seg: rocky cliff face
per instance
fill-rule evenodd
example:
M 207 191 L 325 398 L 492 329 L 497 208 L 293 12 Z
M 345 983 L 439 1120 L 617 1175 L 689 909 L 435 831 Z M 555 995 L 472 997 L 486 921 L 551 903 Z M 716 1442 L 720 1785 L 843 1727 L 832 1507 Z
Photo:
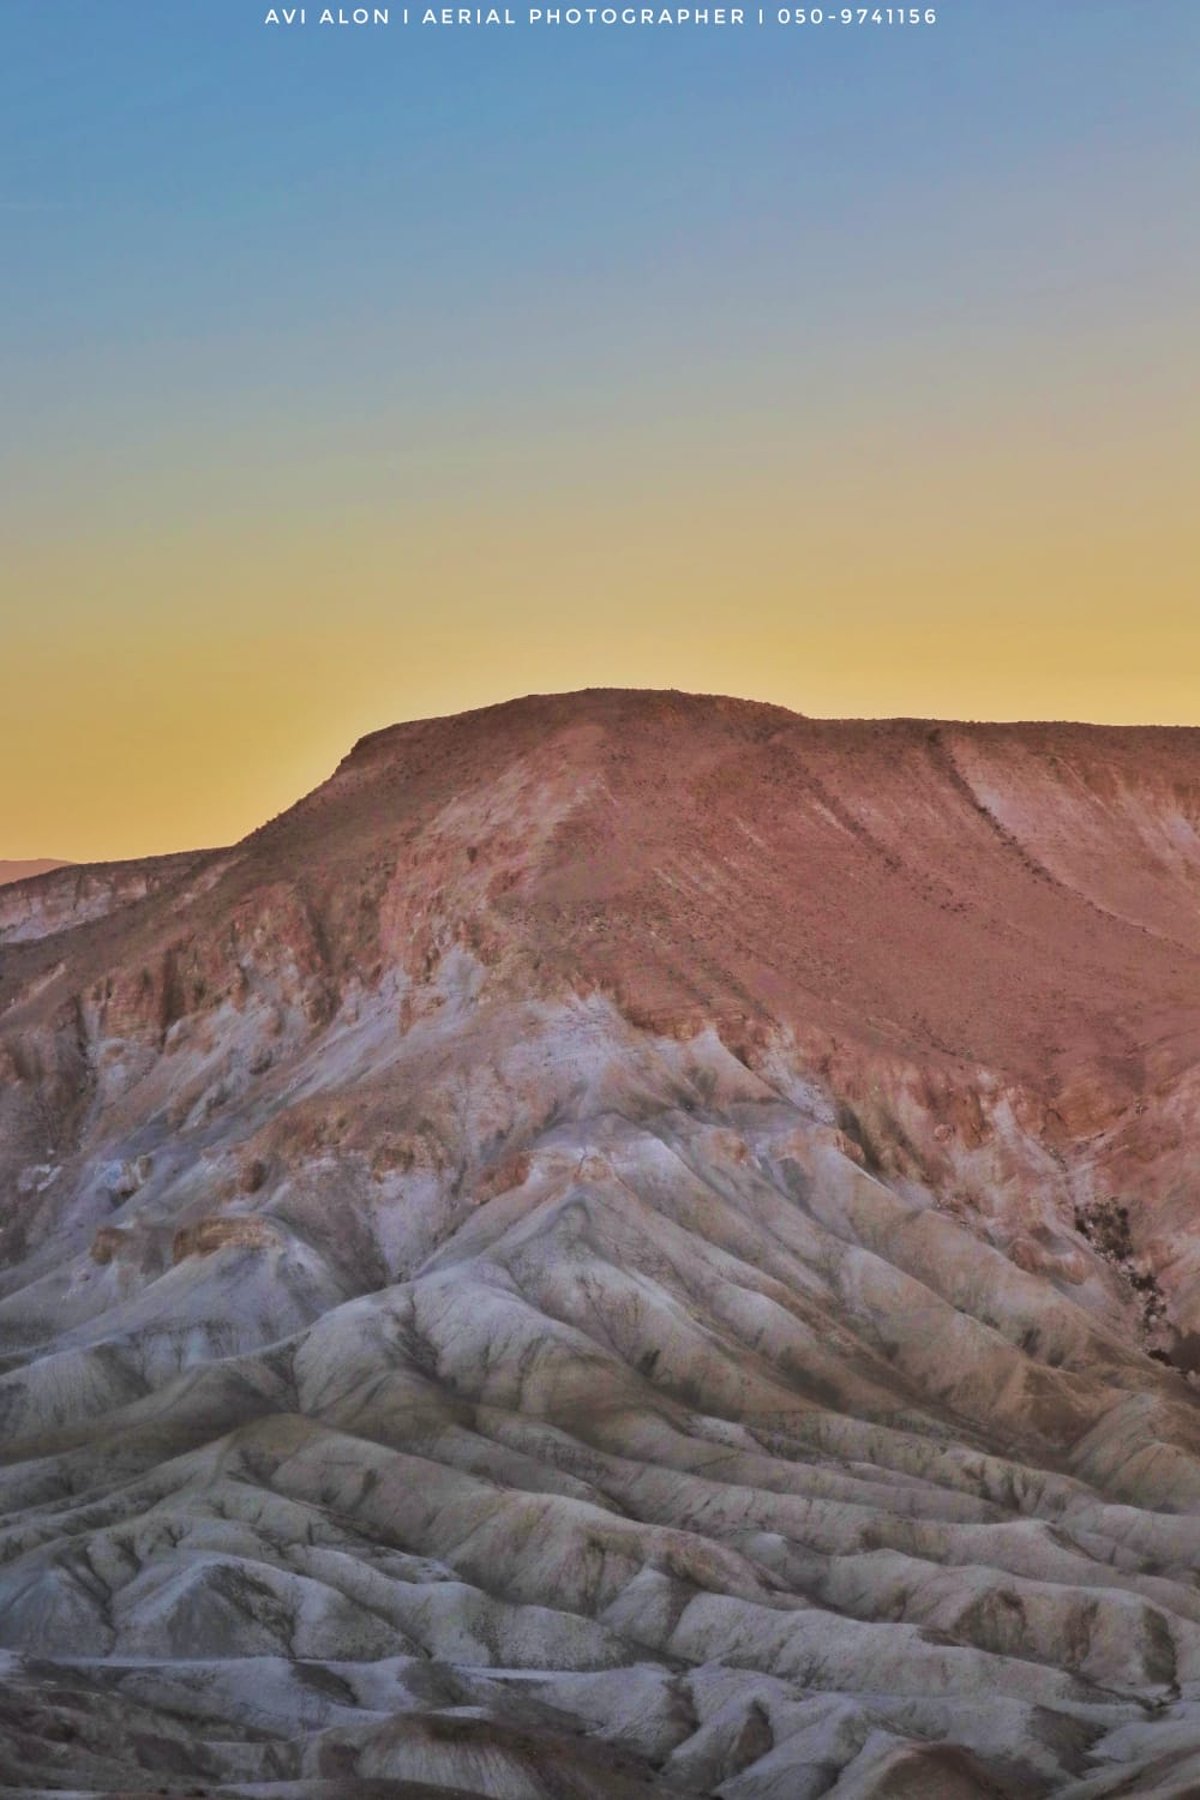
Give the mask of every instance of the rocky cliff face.
M 1185 1795 L 1200 1785 L 1200 1223 L 1194 1153 L 1200 1062 L 1200 732 L 823 722 L 734 701 L 599 691 L 396 728 L 360 743 L 325 787 L 231 851 L 43 876 L 0 904 L 0 1781 L 10 1793 L 390 1794 L 695 1797 Z

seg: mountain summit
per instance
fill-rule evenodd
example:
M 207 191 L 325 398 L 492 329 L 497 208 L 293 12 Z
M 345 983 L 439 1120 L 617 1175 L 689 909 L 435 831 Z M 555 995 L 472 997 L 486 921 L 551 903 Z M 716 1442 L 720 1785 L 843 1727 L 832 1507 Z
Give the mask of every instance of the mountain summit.
M 648 1795 L 777 1800 L 1192 1793 L 1200 1782 L 1200 1246 L 1193 1150 L 1200 1081 L 1200 731 L 816 719 L 732 699 L 595 689 L 395 727 L 363 740 L 319 790 L 230 850 L 48 873 L 0 892 L 0 1659 L 0 1793 L 351 1796 L 440 1794 L 512 1800 Z

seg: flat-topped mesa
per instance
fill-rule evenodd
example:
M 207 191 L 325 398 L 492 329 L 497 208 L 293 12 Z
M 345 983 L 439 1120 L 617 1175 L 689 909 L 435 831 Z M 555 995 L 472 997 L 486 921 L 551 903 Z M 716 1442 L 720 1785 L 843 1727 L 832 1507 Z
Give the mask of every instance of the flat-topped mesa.
M 1190 1067 L 1196 1052 L 1193 958 L 1200 947 L 1200 732 L 1170 729 L 814 720 L 758 703 L 673 693 L 600 689 L 514 701 L 457 717 L 401 724 L 361 740 L 330 781 L 233 850 L 61 873 L 21 887 L 8 922 L 0 896 L 0 943 L 51 934 L 62 968 L 12 953 L 0 974 L 0 998 L 43 982 L 42 1017 L 111 989 L 167 1025 L 257 985 L 289 990 L 316 1024 L 335 1016 L 346 994 L 395 978 L 418 1002 L 454 964 L 479 998 L 606 992 L 631 1016 L 675 1037 L 711 1026 L 749 1044 L 765 1030 L 886 1045 L 898 1054 L 984 1067 L 1043 1093 L 1069 1132 L 1096 1130 L 1144 1086 Z
M 404 751 L 414 741 L 452 737 L 461 743 L 474 738 L 495 747 L 504 745 L 506 739 L 523 740 L 532 732 L 542 742 L 560 728 L 591 724 L 612 728 L 667 729 L 674 725 L 700 729 L 717 719 L 759 732 L 806 719 L 804 714 L 770 703 L 713 695 L 698 695 L 675 689 L 593 688 L 564 693 L 534 694 L 447 716 L 433 716 L 385 727 L 359 738 L 340 766 L 345 767 Z

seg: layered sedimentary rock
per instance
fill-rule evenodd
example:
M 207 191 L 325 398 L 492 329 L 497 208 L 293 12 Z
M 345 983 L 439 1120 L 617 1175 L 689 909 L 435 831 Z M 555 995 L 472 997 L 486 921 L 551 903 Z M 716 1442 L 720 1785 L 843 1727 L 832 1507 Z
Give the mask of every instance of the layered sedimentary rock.
M 46 875 L 0 903 L 0 1791 L 243 1795 L 716 1796 L 724 1800 L 1195 1793 L 1200 1781 L 1200 1224 L 1194 1146 L 1200 1058 L 1200 734 L 1186 731 L 808 721 L 771 707 L 675 695 L 602 692 L 526 701 L 365 739 L 322 789 L 231 851 Z

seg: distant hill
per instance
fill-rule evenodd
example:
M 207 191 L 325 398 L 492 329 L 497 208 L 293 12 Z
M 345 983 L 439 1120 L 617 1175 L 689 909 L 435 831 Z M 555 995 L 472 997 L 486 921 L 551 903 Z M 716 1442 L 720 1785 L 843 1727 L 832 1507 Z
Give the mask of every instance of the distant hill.
M 6 885 L 44 874 L 70 865 L 62 861 L 50 859 L 23 861 L 0 861 L 0 886 Z

